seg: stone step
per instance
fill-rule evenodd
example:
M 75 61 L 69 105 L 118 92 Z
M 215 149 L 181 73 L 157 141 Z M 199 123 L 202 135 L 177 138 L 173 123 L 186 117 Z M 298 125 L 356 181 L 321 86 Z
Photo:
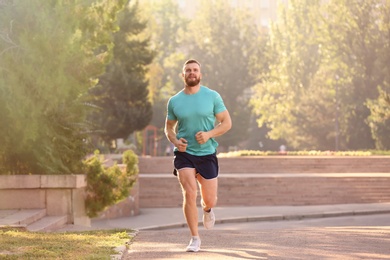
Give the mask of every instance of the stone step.
M 65 215 L 63 216 L 46 216 L 39 220 L 27 226 L 27 230 L 31 231 L 32 232 L 45 232 L 57 230 L 65 226 L 67 222 L 67 216 Z
M 0 210 L 0 225 L 5 226 L 27 226 L 41 219 L 45 216 L 46 216 L 46 209 L 20 209 L 18 210 Z
M 19 228 L 30 231 L 34 232 L 41 231 L 52 231 L 60 228 L 64 226 L 67 222 L 67 216 L 46 216 L 46 209 L 19 209 L 17 210 L 0 210 L 0 228 Z

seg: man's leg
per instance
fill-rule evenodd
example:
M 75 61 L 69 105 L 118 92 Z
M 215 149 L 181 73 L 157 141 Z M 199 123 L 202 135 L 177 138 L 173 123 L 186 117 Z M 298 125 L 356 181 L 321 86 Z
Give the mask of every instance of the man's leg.
M 178 170 L 178 178 L 182 188 L 183 196 L 183 211 L 189 228 L 192 236 L 199 236 L 198 231 L 198 211 L 196 203 L 197 193 L 196 170 L 192 168 L 186 168 Z
M 212 208 L 215 207 L 217 200 L 217 190 L 218 182 L 217 178 L 211 179 L 205 179 L 199 174 L 197 178 L 200 187 L 202 198 L 201 205 L 202 203 L 203 213 L 203 224 L 206 229 L 211 229 L 214 227 L 215 221 L 215 216 L 213 211 Z
M 199 185 L 203 204 L 202 206 L 204 211 L 207 211 L 216 206 L 217 200 L 218 179 L 217 178 L 209 179 L 205 179 L 199 174 L 198 173 L 197 178 Z

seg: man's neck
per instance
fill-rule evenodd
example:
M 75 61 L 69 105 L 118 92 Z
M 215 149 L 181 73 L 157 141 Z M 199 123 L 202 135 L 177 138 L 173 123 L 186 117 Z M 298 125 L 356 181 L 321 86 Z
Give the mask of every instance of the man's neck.
M 195 86 L 190 87 L 192 86 L 185 86 L 184 91 L 185 94 L 190 95 L 196 94 L 200 89 L 200 84 L 199 84 Z

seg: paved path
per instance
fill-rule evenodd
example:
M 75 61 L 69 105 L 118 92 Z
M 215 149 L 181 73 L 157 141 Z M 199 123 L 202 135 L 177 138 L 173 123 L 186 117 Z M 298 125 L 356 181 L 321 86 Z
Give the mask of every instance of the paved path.
M 90 228 L 72 226 L 61 230 L 78 231 L 76 230 L 125 228 L 138 230 L 137 234 L 131 242 L 128 250 L 124 250 L 122 259 L 128 260 L 139 259 L 262 259 L 288 260 L 303 259 L 340 259 L 344 260 L 355 259 L 390 259 L 390 219 L 387 225 L 378 226 L 374 225 L 347 225 L 320 227 L 302 227 L 292 225 L 288 228 L 271 229 L 259 228 L 232 229 L 226 230 L 218 228 L 225 223 L 231 225 L 249 225 L 261 222 L 263 224 L 281 222 L 286 223 L 304 219 L 311 220 L 336 217 L 352 217 L 376 215 L 383 217 L 390 213 L 390 203 L 375 203 L 371 204 L 356 204 L 305 206 L 277 206 L 255 207 L 215 207 L 216 219 L 216 228 L 212 230 L 205 230 L 200 222 L 200 234 L 202 241 L 201 251 L 196 253 L 183 252 L 190 239 L 181 208 L 164 208 L 142 209 L 138 216 L 117 219 L 101 220 L 94 219 Z
M 130 246 L 130 250 L 125 254 L 124 259 L 128 260 L 135 259 L 221 259 L 272 259 L 276 260 L 311 259 L 340 259 L 344 260 L 367 259 L 390 259 L 390 227 L 362 228 L 356 227 L 340 228 L 314 228 L 279 230 L 251 231 L 243 231 L 221 230 L 201 231 L 202 243 L 201 251 L 194 253 L 183 252 L 188 239 L 188 231 L 141 231 Z
M 298 206 L 269 206 L 247 207 L 217 207 L 214 209 L 216 216 L 216 224 L 242 222 L 267 221 L 275 221 L 299 219 L 360 215 L 373 214 L 390 213 L 390 203 L 369 203 L 365 204 L 348 204 L 326 205 Z M 140 214 L 136 216 L 113 219 L 92 219 L 92 227 L 69 226 L 59 231 L 72 230 L 85 230 L 108 229 L 120 228 L 142 230 L 159 230 L 186 227 L 186 225 L 181 208 L 140 208 Z M 201 210 L 199 210 L 199 220 L 203 219 Z

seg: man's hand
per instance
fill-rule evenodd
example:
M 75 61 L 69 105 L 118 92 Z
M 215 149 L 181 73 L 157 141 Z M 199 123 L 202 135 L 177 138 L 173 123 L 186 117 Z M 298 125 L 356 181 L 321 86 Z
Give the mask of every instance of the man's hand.
M 198 131 L 200 132 L 196 133 L 195 137 L 197 141 L 199 144 L 203 144 L 207 142 L 210 138 L 210 134 L 209 136 L 208 132 Z
M 181 152 L 185 152 L 188 144 L 187 145 L 187 140 L 183 138 L 181 138 L 178 140 L 179 141 L 175 143 L 175 145 L 178 149 Z

